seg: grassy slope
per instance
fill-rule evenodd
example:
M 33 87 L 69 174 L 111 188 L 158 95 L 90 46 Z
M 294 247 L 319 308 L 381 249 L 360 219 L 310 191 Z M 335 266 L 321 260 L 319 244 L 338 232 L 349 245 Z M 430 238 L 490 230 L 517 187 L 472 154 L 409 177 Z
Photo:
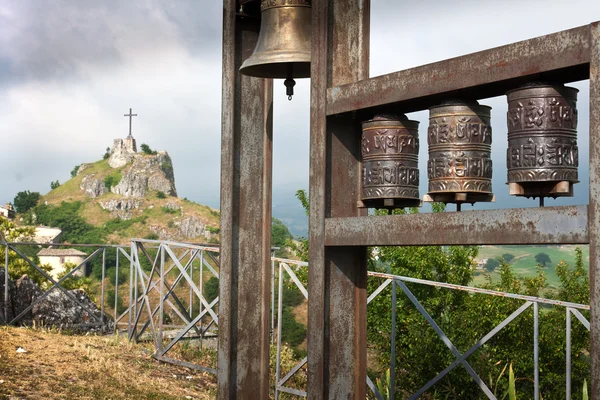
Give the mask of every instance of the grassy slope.
M 217 210 L 187 200 L 174 197 L 163 199 L 156 198 L 156 192 L 150 192 L 143 200 L 141 208 L 133 212 L 133 217 L 147 217 L 145 222 L 139 221 L 127 228 L 109 235 L 109 241 L 116 243 L 127 243 L 131 237 L 145 238 L 152 233 L 151 226 L 163 229 L 175 237 L 177 233 L 177 227 L 172 223 L 187 217 L 193 216 L 202 221 L 207 225 L 215 228 L 219 228 L 219 214 Z M 110 192 L 95 199 L 88 198 L 80 188 L 84 176 L 93 174 L 98 178 L 103 179 L 107 176 L 120 172 L 124 174 L 130 166 L 128 165 L 118 169 L 112 169 L 104 159 L 91 164 L 79 175 L 62 184 L 42 197 L 40 203 L 46 202 L 51 205 L 59 206 L 62 201 L 68 202 L 81 201 L 83 205 L 79 214 L 89 223 L 95 226 L 101 226 L 116 217 L 100 207 L 99 202 L 123 197 Z M 163 212 L 162 207 L 167 203 L 174 203 L 183 209 L 175 214 Z
M 150 357 L 152 345 L 128 343 L 126 337 L 110 336 L 68 336 L 55 331 L 8 327 L 2 326 L 0 330 L 0 398 L 19 398 L 42 399 L 58 398 L 73 399 L 161 399 L 170 400 L 191 398 L 196 399 L 211 399 L 216 397 L 216 379 L 211 375 L 181 367 L 160 363 Z M 29 352 L 21 354 L 15 351 L 19 345 Z
M 528 277 L 536 275 L 536 266 L 535 255 L 541 252 L 548 254 L 551 260 L 551 265 L 543 270 L 546 274 L 547 282 L 550 287 L 557 287 L 560 283 L 555 271 L 555 267 L 561 260 L 567 262 L 572 268 L 575 264 L 575 250 L 576 246 L 549 246 L 545 247 L 539 246 L 482 246 L 479 251 L 478 259 L 495 258 L 507 253 L 513 254 L 515 258 L 511 263 L 513 266 L 515 273 L 523 277 Z M 589 246 L 580 246 L 583 253 L 584 265 L 589 263 Z M 474 284 L 480 284 L 484 282 L 484 274 L 478 273 L 474 280 Z M 493 280 L 499 279 L 499 275 L 495 272 L 491 274 Z

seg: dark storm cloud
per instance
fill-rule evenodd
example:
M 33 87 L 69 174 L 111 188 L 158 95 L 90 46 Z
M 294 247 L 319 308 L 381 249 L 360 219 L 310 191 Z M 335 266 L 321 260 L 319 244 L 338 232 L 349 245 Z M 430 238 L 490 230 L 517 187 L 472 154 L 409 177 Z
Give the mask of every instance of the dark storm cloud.
M 217 2 L 186 0 L 171 2 L 156 0 L 119 1 L 115 0 L 77 0 L 34 1 L 8 0 L 0 11 L 0 84 L 15 83 L 32 80 L 63 80 L 84 79 L 88 77 L 88 67 L 96 68 L 111 67 L 125 63 L 128 56 L 146 52 L 156 54 L 174 45 L 181 45 L 193 54 L 208 54 L 213 56 L 220 53 L 220 19 L 210 18 L 217 6 Z

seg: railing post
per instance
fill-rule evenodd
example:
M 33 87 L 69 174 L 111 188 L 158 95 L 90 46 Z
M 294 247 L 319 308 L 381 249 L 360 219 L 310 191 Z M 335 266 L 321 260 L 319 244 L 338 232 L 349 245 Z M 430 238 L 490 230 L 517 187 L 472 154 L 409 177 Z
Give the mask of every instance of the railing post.
M 10 320 L 8 316 L 9 289 L 8 287 L 9 279 L 9 268 L 8 270 L 9 262 L 9 249 L 8 242 L 3 235 L 2 238 L 5 242 L 5 273 L 4 290 L 5 288 L 4 295 L 4 315 L 6 325 Z
M 128 320 L 128 340 L 132 339 L 133 330 L 132 323 L 133 306 L 135 301 L 133 297 L 134 295 L 134 264 L 133 241 L 131 241 L 130 248 L 130 264 L 129 295 Z
M 276 365 L 275 388 L 275 400 L 279 400 L 279 391 L 278 389 L 281 372 L 280 366 L 281 362 L 281 358 L 282 320 L 282 306 L 283 284 L 283 268 L 281 263 L 279 263 L 278 297 L 277 318 L 277 342 Z
M 275 311 L 276 313 L 275 304 L 275 262 L 273 258 L 274 256 L 274 252 L 272 252 L 271 255 L 271 312 L 271 343 L 274 343 L 275 337 Z
M 535 387 L 534 400 L 539 400 L 539 339 L 539 324 L 538 317 L 539 313 L 538 306 L 538 302 L 533 302 L 534 310 L 534 369 L 534 385 Z
M 566 400 L 571 400 L 571 315 L 570 308 L 566 307 Z
M 115 288 L 115 294 L 114 315 L 114 324 L 115 332 L 118 332 L 117 322 L 118 314 L 118 301 L 119 297 L 118 293 L 119 281 L 119 248 L 117 247 L 115 248 L 116 256 L 116 264 L 115 269 L 116 267 Z
M 397 310 L 397 285 L 395 281 L 392 281 L 392 315 L 391 338 L 391 345 L 390 380 L 390 395 L 392 399 L 395 397 L 395 381 L 396 359 L 396 332 Z
M 164 248 L 165 244 L 160 244 L 158 251 L 160 251 L 160 287 L 159 291 L 160 295 L 159 300 L 159 328 L 157 344 L 158 344 L 157 349 L 161 356 L 163 353 L 163 335 L 164 313 L 164 303 L 165 271 L 165 250 Z M 152 318 L 152 315 L 149 315 L 149 318 Z M 148 278 L 151 280 L 151 276 Z
M 101 332 L 104 333 L 104 316 L 105 294 L 105 284 L 106 262 L 106 247 L 103 248 L 102 259 L 102 272 L 101 295 Z

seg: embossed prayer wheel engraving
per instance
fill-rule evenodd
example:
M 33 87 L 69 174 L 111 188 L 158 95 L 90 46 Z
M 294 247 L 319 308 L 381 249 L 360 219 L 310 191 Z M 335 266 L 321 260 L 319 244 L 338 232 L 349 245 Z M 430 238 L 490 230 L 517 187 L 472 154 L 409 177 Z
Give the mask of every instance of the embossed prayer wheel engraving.
M 492 186 L 492 164 L 491 155 L 492 131 L 490 123 L 490 106 L 480 105 L 476 102 L 449 101 L 437 106 L 431 107 L 429 120 L 428 135 L 429 154 L 428 167 L 429 191 L 424 200 L 448 203 L 472 203 L 480 201 L 493 201 Z
M 511 195 L 531 197 L 573 196 L 573 184 L 578 182 L 578 176 L 577 117 L 576 103 L 578 89 L 557 85 L 533 83 L 507 93 L 508 101 L 507 122 L 508 126 L 507 177 Z
M 418 155 L 419 148 L 418 129 L 419 122 L 408 120 L 405 116 L 389 115 L 377 115 L 372 119 L 362 123 L 362 159 L 363 163 L 362 176 L 362 200 L 365 207 L 384 208 L 399 208 L 420 206 L 419 192 L 418 188 L 419 182 Z

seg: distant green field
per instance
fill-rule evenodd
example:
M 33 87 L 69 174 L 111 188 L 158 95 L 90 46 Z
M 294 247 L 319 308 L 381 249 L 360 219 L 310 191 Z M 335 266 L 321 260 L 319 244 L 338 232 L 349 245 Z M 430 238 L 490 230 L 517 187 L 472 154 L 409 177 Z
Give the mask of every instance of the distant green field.
M 567 262 L 572 268 L 575 263 L 575 250 L 576 246 L 481 246 L 480 246 L 478 259 L 496 258 L 508 253 L 512 254 L 515 258 L 511 263 L 516 274 L 521 277 L 526 277 L 535 276 L 537 264 L 535 260 L 535 255 L 541 252 L 545 253 L 551 258 L 551 264 L 544 270 L 546 274 L 547 282 L 550 287 L 558 287 L 559 280 L 555 270 L 556 266 L 561 260 Z M 485 282 L 485 276 L 482 271 L 477 270 L 473 283 L 477 285 L 481 284 Z M 589 246 L 580 246 L 583 253 L 584 265 L 589 266 Z M 499 274 L 494 271 L 491 275 L 492 280 L 495 281 L 499 279 Z

